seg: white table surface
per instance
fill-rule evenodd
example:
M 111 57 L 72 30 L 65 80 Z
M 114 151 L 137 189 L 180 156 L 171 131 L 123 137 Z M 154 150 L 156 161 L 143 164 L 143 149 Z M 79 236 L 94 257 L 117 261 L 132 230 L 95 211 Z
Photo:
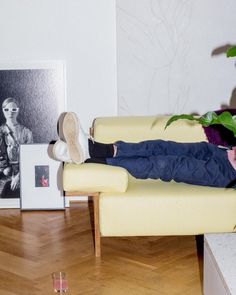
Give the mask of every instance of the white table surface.
M 208 245 L 210 250 L 212 253 L 216 262 L 223 280 L 224 280 L 226 285 L 231 293 L 232 294 L 236 294 L 236 233 L 221 233 L 219 234 L 205 234 L 204 237 L 205 241 Z

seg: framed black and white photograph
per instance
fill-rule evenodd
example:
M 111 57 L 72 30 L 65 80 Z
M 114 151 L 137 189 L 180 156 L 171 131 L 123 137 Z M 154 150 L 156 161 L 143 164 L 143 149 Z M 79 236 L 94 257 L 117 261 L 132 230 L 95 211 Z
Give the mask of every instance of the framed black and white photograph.
M 20 179 L 21 185 L 20 189 L 21 191 L 20 206 L 22 210 L 58 210 L 65 209 L 65 199 L 62 184 L 62 163 L 54 160 L 52 157 L 52 144 L 22 144 L 20 147 Z
M 50 143 L 58 138 L 57 128 L 59 116 L 66 110 L 65 89 L 65 63 L 62 61 L 55 61 L 39 62 L 35 61 L 31 62 L 18 63 L 14 62 L 8 63 L 0 63 L 0 103 L 1 107 L 0 114 L 0 208 L 20 208 L 20 189 L 19 150 L 21 144 L 29 144 Z

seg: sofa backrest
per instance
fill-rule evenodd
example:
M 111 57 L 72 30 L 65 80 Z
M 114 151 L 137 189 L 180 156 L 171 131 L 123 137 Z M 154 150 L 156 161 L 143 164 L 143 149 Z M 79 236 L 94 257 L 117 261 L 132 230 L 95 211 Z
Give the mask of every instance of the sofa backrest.
M 94 139 L 100 142 L 109 143 L 121 140 L 129 142 L 137 142 L 150 139 L 158 139 L 171 140 L 179 142 L 190 142 L 207 141 L 204 131 L 201 125 L 195 122 L 186 120 L 179 120 L 173 123 L 166 129 L 164 128 L 170 116 L 140 116 L 120 117 L 106 117 L 96 118 L 93 123 L 92 127 Z

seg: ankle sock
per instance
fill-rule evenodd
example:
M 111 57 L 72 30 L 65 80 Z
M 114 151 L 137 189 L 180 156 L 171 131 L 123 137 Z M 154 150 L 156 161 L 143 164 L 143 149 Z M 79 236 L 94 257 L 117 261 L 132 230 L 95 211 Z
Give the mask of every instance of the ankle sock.
M 94 163 L 103 164 L 107 164 L 106 159 L 104 158 L 89 158 L 85 160 L 85 163 Z
M 91 158 L 110 158 L 114 156 L 114 148 L 113 144 L 107 144 L 99 143 L 90 139 L 88 140 L 89 148 L 89 153 Z

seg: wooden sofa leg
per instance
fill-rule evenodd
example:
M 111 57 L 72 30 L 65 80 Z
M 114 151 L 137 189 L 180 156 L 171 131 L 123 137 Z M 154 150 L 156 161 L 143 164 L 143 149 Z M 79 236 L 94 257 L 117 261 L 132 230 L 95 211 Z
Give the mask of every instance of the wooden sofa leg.
M 100 257 L 101 255 L 101 237 L 100 232 L 99 215 L 99 194 L 93 196 L 94 212 L 94 232 L 95 236 L 94 240 L 95 244 L 95 255 L 96 257 Z

